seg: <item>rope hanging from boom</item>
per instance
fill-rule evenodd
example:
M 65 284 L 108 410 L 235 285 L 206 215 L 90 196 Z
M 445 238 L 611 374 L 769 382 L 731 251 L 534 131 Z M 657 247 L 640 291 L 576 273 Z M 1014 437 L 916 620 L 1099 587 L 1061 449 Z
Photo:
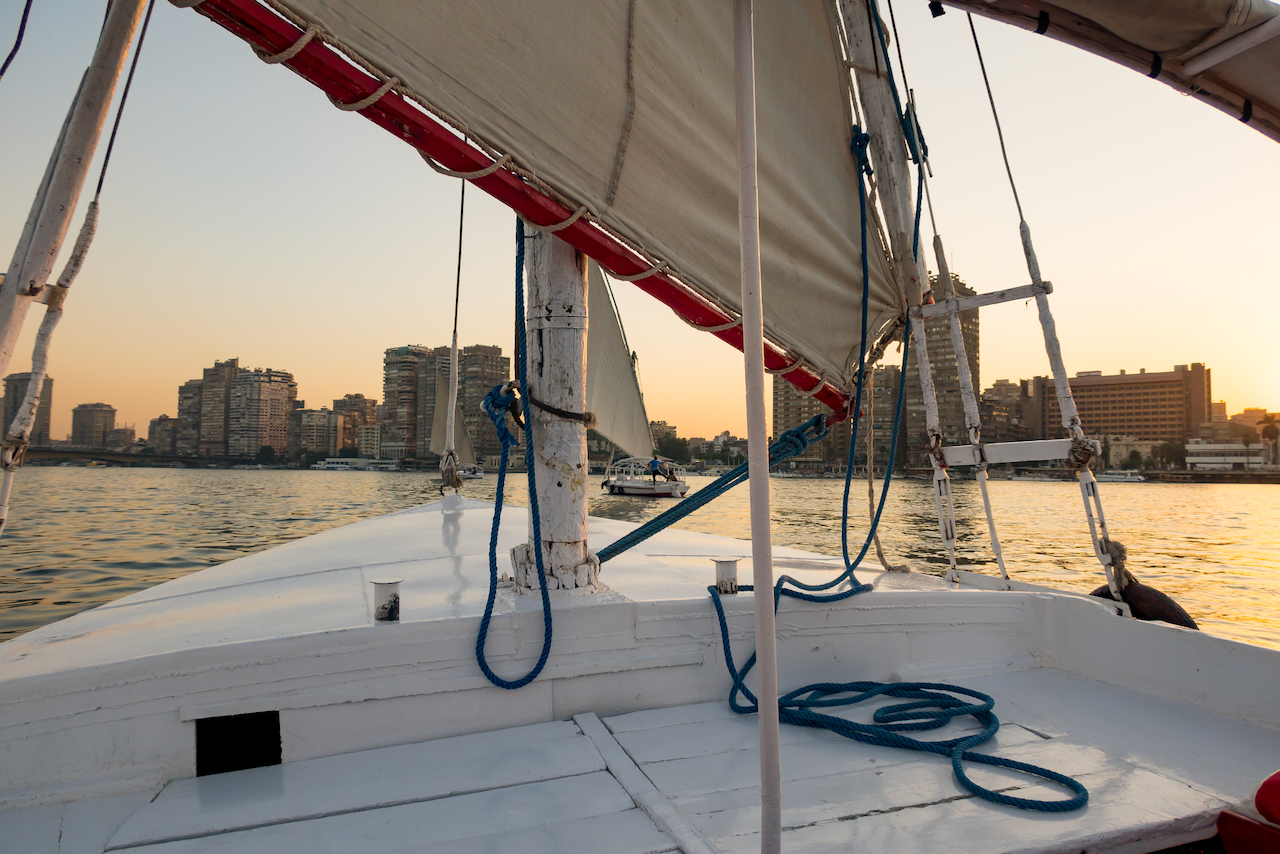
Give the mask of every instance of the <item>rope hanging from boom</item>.
M 446 418 L 444 446 L 439 465 L 441 473 L 441 482 L 440 491 L 443 496 L 444 488 L 451 488 L 458 492 L 462 486 L 462 481 L 458 474 L 460 462 L 454 447 L 455 415 L 457 403 L 458 383 L 458 324 L 465 210 L 465 190 L 467 182 L 461 180 L 457 269 L 455 285 L 455 301 L 450 355 L 449 392 L 449 407 Z

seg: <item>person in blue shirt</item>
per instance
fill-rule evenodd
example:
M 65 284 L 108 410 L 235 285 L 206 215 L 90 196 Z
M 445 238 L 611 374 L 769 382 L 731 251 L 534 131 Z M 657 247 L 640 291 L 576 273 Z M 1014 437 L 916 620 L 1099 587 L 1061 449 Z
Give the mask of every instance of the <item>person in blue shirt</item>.
M 656 484 L 656 479 L 660 470 L 660 463 L 655 454 L 651 460 L 649 466 L 653 483 Z

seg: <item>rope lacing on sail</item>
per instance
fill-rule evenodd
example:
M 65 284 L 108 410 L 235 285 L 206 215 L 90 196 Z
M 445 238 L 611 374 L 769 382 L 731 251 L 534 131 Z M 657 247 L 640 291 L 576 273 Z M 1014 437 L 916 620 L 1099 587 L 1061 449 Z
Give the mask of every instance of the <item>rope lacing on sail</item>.
M 0 470 L 4 471 L 0 484 L 0 535 L 4 532 L 7 521 L 10 497 L 16 471 L 23 463 L 48 369 L 48 358 L 53 334 L 63 314 L 63 306 L 70 288 L 80 271 L 96 232 L 99 213 L 99 201 L 115 142 L 150 22 L 155 0 L 151 0 L 148 5 L 115 117 L 93 198 L 87 207 L 85 217 L 66 265 L 54 285 L 45 285 L 32 291 L 35 298 L 45 304 L 45 312 L 33 347 L 31 373 L 23 399 L 0 447 Z M 12 58 L 12 52 L 4 67 Z

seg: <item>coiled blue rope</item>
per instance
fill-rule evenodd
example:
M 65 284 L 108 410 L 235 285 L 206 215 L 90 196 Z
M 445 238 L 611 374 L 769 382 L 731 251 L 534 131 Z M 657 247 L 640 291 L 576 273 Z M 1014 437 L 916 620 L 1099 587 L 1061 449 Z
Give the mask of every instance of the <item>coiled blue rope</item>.
M 495 427 L 501 442 L 501 453 L 489 550 L 490 581 L 487 601 L 480 625 L 476 646 L 476 660 L 487 679 L 498 687 L 513 690 L 529 684 L 541 673 L 548 659 L 553 635 L 552 613 L 542 553 L 542 542 L 532 441 L 525 441 L 525 454 L 530 511 L 534 536 L 534 556 L 539 581 L 543 612 L 544 636 L 540 657 L 535 665 L 525 676 L 515 680 L 506 680 L 496 675 L 488 665 L 484 650 L 495 603 L 497 587 L 497 565 L 496 552 L 509 450 L 519 443 L 506 424 L 506 414 L 516 395 L 499 384 L 487 394 L 482 405 Z M 515 314 L 519 347 L 519 386 L 527 392 L 520 397 L 527 437 L 532 428 L 527 381 L 527 346 L 524 316 L 524 298 L 523 277 L 525 242 L 523 221 L 517 217 L 516 286 Z

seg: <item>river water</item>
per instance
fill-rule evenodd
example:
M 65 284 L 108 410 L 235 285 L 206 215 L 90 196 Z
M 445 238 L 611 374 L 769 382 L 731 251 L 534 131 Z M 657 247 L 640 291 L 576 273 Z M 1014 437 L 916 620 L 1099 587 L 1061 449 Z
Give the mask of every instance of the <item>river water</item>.
M 31 467 L 18 474 L 9 526 L 0 542 L 0 639 L 5 639 L 169 579 L 300 537 L 432 500 L 439 494 L 424 475 L 399 473 Z M 1129 567 L 1139 578 L 1176 598 L 1207 632 L 1280 649 L 1280 488 L 1273 485 L 1123 483 L 1100 485 L 1113 536 L 1129 548 Z M 1077 485 L 1070 482 L 993 481 L 990 488 L 1007 565 L 1018 579 L 1086 593 L 1105 582 L 1092 552 Z M 774 542 L 832 555 L 840 554 L 840 505 L 843 482 L 838 480 L 771 479 Z M 889 561 L 940 575 L 945 569 L 929 481 L 894 480 L 879 531 Z M 976 482 L 954 481 L 961 565 L 978 571 L 996 573 Z M 680 528 L 748 538 L 748 491 L 741 486 L 679 524 Z M 669 501 L 609 496 L 596 490 L 591 497 L 591 514 L 640 522 L 671 506 Z M 856 481 L 851 502 L 850 543 L 856 554 L 868 529 L 866 482 Z M 497 478 L 492 474 L 466 484 L 464 495 L 492 500 Z M 522 473 L 508 478 L 507 501 L 524 505 L 526 495 Z M 711 482 L 709 476 L 689 478 L 694 491 Z

